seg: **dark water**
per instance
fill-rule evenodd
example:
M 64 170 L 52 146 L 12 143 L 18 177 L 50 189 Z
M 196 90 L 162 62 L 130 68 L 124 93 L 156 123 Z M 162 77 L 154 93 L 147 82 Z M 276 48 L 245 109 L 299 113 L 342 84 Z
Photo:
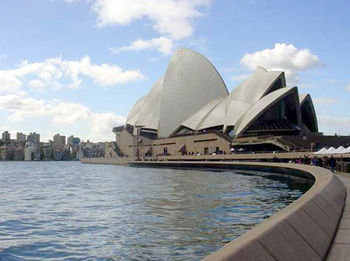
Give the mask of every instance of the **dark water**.
M 187 170 L 130 168 L 119 166 L 97 165 L 84 165 L 77 162 L 0 162 L 0 260 L 197 260 L 219 248 L 248 230 L 302 195 L 305 185 L 300 185 L 297 180 L 256 173 L 228 172 L 214 172 Z

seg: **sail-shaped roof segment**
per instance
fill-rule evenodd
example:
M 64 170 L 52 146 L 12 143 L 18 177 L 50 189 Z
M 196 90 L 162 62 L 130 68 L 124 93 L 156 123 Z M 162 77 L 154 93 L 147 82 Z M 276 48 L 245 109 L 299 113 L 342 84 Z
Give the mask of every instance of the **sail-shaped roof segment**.
M 126 124 L 132 125 L 132 126 L 136 125 L 136 123 L 138 119 L 139 115 L 142 110 L 142 106 L 146 97 L 147 96 L 143 96 L 135 103 L 130 111 L 126 121 Z
M 201 129 L 202 122 L 206 119 L 208 115 L 211 115 L 211 112 L 215 109 L 217 105 L 225 99 L 225 97 L 218 97 L 210 102 L 182 123 L 182 126 L 186 127 L 193 130 L 197 130 Z M 210 122 L 209 126 L 216 126 L 212 124 L 214 122 Z M 217 115 L 222 118 L 222 113 L 221 115 Z M 225 113 L 224 111 L 223 114 Z
M 142 109 L 137 120 L 136 125 L 144 126 L 144 128 L 157 130 L 159 125 L 160 111 L 160 107 L 162 87 L 164 77 L 161 77 L 153 86 L 149 93 L 145 98 L 143 102 Z
M 269 71 L 259 66 L 252 75 L 240 85 L 236 88 L 227 96 L 221 99 L 219 103 L 209 103 L 181 124 L 193 130 L 198 130 L 223 125 L 225 130 L 227 126 L 234 126 L 239 119 L 257 102 L 265 95 L 275 90 L 285 87 L 285 77 L 283 72 L 277 71 Z
M 301 118 L 303 124 L 307 127 L 309 131 L 314 132 L 318 132 L 318 125 L 317 118 L 313 103 L 310 95 L 308 94 L 300 94 L 299 98 L 300 102 L 300 106 Z
M 277 71 L 268 71 L 262 67 L 258 67 L 250 77 L 232 91 L 227 99 L 226 106 L 226 110 L 225 125 L 224 130 L 228 126 L 232 126 L 236 125 L 236 123 L 248 109 L 259 101 L 263 97 L 269 93 L 286 86 L 285 76 L 283 72 Z
M 230 95 L 232 100 L 237 100 L 252 104 L 254 104 L 264 96 L 273 91 L 286 86 L 284 72 L 278 71 L 268 71 L 264 68 L 258 66 L 251 76 L 234 89 Z M 275 82 L 278 85 L 274 86 Z M 280 80 L 280 82 L 277 81 Z
M 227 97 L 225 97 L 216 105 L 200 123 L 197 128 L 199 130 L 207 129 L 209 128 L 223 125 L 226 113 L 226 103 Z
M 210 102 L 217 98 L 227 96 L 228 92 L 225 84 L 221 77 L 215 68 L 205 57 L 194 51 L 187 49 L 178 49 L 173 56 L 167 69 L 164 79 L 161 97 L 160 112 L 160 119 L 158 133 L 158 137 L 168 137 L 187 119 Z
M 234 129 L 234 133 L 237 137 L 242 135 L 254 122 L 274 105 L 289 96 L 293 96 L 291 107 L 287 105 L 285 109 L 295 113 L 294 117 L 293 119 L 296 125 L 299 125 L 300 120 L 299 103 L 299 98 L 297 88 L 293 87 L 294 88 L 285 88 L 279 89 L 265 96 L 260 100 L 246 112 L 242 118 L 236 124 Z
M 139 125 L 144 127 L 142 128 L 152 129 L 157 130 L 159 125 L 160 107 L 160 101 L 161 101 L 160 97 L 162 89 L 163 77 L 160 77 L 157 81 L 153 86 L 148 94 L 140 99 L 133 107 L 130 112 L 128 117 L 126 123 L 133 126 Z

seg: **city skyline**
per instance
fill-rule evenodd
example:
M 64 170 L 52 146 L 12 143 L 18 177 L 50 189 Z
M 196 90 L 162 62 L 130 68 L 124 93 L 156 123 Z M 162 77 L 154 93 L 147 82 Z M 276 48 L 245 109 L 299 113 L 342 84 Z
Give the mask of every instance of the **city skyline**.
M 34 132 L 41 133 L 41 140 L 47 140 L 57 133 L 73 133 L 85 140 L 106 141 L 115 139 L 111 128 L 123 124 L 133 104 L 142 96 L 148 93 L 153 83 L 162 75 L 171 56 L 177 47 L 188 47 L 205 54 L 219 71 L 230 91 L 250 75 L 258 65 L 271 70 L 283 70 L 292 86 L 297 85 L 301 93 L 308 93 L 312 95 L 318 117 L 320 131 L 329 134 L 350 134 L 350 108 L 347 102 L 350 98 L 350 79 L 347 63 L 350 57 L 347 45 L 350 39 L 348 10 L 350 5 L 347 1 L 335 1 L 331 3 L 292 1 L 281 3 L 277 1 L 214 1 L 207 0 L 185 1 L 161 1 L 153 7 L 153 1 L 144 0 L 141 8 L 134 5 L 135 1 L 81 0 L 40 0 L 35 1 L 3 1 L 0 5 L 0 93 L 0 133 L 8 129 L 13 137 L 17 131 L 25 133 Z

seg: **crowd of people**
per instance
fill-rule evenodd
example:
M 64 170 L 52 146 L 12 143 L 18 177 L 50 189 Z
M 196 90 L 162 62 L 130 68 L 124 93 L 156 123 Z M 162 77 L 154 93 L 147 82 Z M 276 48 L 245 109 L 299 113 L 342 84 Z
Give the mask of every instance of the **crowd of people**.
M 289 163 L 301 164 L 312 165 L 321 167 L 328 168 L 332 171 L 334 171 L 336 170 L 337 160 L 333 156 L 329 157 L 326 156 L 320 157 L 315 156 L 311 158 L 306 155 L 303 157 L 298 157 L 300 158 L 290 160 Z

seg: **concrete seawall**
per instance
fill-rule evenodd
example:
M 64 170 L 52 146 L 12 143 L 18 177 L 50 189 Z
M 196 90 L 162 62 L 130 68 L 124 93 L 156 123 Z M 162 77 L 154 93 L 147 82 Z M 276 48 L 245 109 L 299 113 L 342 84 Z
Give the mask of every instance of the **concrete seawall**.
M 307 165 L 287 164 L 282 163 L 232 162 L 187 162 L 129 162 L 128 165 L 136 167 L 198 168 L 213 169 L 240 169 L 265 171 L 307 178 L 314 181 L 313 186 L 301 197 L 285 208 L 233 241 L 227 244 L 222 248 L 203 259 L 205 260 L 299 260 L 324 260 L 327 256 L 329 250 L 331 246 L 338 227 L 339 221 L 342 215 L 346 196 L 346 190 L 342 182 L 327 169 Z
M 116 165 L 126 165 L 129 159 L 125 158 L 82 158 L 81 161 L 81 163 L 88 164 L 99 164 Z

